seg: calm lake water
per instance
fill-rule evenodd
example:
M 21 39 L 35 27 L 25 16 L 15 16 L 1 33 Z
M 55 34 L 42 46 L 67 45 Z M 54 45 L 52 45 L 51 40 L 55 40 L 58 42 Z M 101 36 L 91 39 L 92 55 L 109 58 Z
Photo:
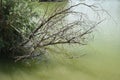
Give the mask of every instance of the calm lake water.
M 49 60 L 45 62 L 41 62 L 41 63 L 36 65 L 32 67 L 31 68 L 29 64 L 24 67 L 21 65 L 15 65 L 10 63 L 8 64 L 2 65 L 1 63 L 0 68 L 0 80 L 120 80 L 120 35 L 120 14 L 119 16 L 120 10 L 120 1 L 118 0 L 71 0 L 73 1 L 72 5 L 81 1 L 91 4 L 92 3 L 97 3 L 101 4 L 104 9 L 106 9 L 111 16 L 105 15 L 107 16 L 106 20 L 99 25 L 95 30 L 93 34 L 94 35 L 94 39 L 90 40 L 87 46 L 77 46 L 79 45 L 73 46 L 66 46 L 70 48 L 68 49 L 69 48 L 63 49 L 64 48 L 59 48 L 59 50 L 55 50 L 49 54 L 53 54 L 48 57 Z M 77 56 L 84 55 L 80 57 L 79 58 L 71 59 L 66 58 L 64 54 L 57 54 L 59 53 L 64 53 L 69 56 L 74 55 L 72 56 Z M 75 10 L 79 10 L 81 8 L 77 6 Z M 85 9 L 86 13 L 88 11 L 89 13 L 89 10 Z M 72 17 L 68 18 L 71 19 Z M 93 13 L 89 14 L 90 15 Z

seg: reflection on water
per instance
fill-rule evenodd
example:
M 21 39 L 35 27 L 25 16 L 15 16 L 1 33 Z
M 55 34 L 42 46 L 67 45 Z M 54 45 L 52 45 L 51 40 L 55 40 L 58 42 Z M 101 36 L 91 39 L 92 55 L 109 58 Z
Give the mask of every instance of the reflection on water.
M 94 3 L 94 1 L 101 4 L 111 15 L 112 17 L 109 16 L 106 21 L 105 21 L 100 25 L 99 25 L 94 33 L 94 40 L 91 40 L 87 46 L 82 47 L 76 46 L 69 47 L 69 51 L 65 50 L 62 49 L 60 53 L 78 54 L 82 53 L 83 54 L 88 54 L 79 58 L 73 59 L 71 59 L 61 58 L 65 56 L 62 54 L 54 54 L 58 52 L 52 53 L 50 54 L 55 55 L 50 57 L 54 57 L 47 63 L 42 63 L 36 66 L 32 67 L 29 67 L 32 65 L 26 65 L 25 67 L 9 63 L 10 64 L 1 64 L 0 67 L 0 80 L 120 80 L 120 68 L 119 70 L 120 64 L 120 36 L 119 38 L 120 30 L 120 14 L 119 16 L 120 8 L 120 4 L 119 0 L 101 0 L 103 1 L 98 0 L 81 0 L 83 1 L 83 2 L 90 3 Z M 74 3 L 81 1 L 79 0 L 74 0 Z M 75 9 L 78 10 L 78 9 L 79 8 Z

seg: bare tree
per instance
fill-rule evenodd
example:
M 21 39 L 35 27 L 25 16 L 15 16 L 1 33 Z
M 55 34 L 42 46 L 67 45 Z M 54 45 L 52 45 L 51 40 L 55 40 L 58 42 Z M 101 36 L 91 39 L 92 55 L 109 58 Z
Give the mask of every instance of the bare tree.
M 86 41 L 88 36 L 98 24 L 100 24 L 103 20 L 98 21 L 94 22 L 88 19 L 86 14 L 82 12 L 78 12 L 70 10 L 76 7 L 81 5 L 85 6 L 89 8 L 93 11 L 97 13 L 99 16 L 99 12 L 97 11 L 103 11 L 103 9 L 98 8 L 98 5 L 90 5 L 83 3 L 79 3 L 75 5 L 73 5 L 67 8 L 65 7 L 59 8 L 61 7 L 56 7 L 52 14 L 47 15 L 48 11 L 48 8 L 46 8 L 46 9 L 43 16 L 41 17 L 40 18 L 37 23 L 38 26 L 34 29 L 24 41 L 16 47 L 10 49 L 15 49 L 21 47 L 23 47 L 31 49 L 31 51 L 29 53 L 22 56 L 15 56 L 16 61 L 17 61 L 28 58 L 33 57 L 39 56 L 40 55 L 44 53 L 42 53 L 36 54 L 35 51 L 39 48 L 44 50 L 47 46 L 61 44 L 77 44 L 84 45 L 86 44 L 85 40 Z M 68 21 L 67 18 L 70 15 L 78 15 L 78 19 L 72 21 Z

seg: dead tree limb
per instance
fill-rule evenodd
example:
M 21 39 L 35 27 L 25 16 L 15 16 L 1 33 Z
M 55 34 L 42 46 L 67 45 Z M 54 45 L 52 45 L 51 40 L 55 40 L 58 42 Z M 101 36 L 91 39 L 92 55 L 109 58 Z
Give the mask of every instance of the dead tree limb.
M 15 57 L 16 60 L 14 61 L 17 61 L 27 58 L 31 57 L 33 55 L 37 48 L 43 48 L 47 46 L 61 44 L 76 44 L 85 45 L 86 43 L 85 44 L 85 39 L 87 39 L 86 36 L 88 36 L 98 24 L 99 24 L 104 20 L 96 21 L 97 22 L 92 21 L 87 18 L 87 14 L 86 14 L 82 12 L 71 11 L 71 9 L 76 7 L 82 5 L 86 6 L 94 11 L 99 11 L 99 10 L 93 9 L 97 7 L 94 5 L 90 5 L 83 3 L 79 3 L 77 4 L 64 9 L 62 9 L 59 11 L 55 10 L 57 11 L 48 17 L 46 18 L 45 18 L 48 8 L 48 6 L 46 10 L 45 9 L 45 14 L 43 15 L 44 21 L 42 21 L 38 20 L 39 27 L 38 25 L 33 31 L 32 31 L 28 37 L 28 39 L 22 42 L 18 47 L 25 46 L 26 46 L 29 42 L 33 44 L 29 46 L 34 49 L 29 53 L 25 55 L 21 56 L 19 56 Z M 71 22 L 67 21 L 67 17 L 72 14 L 78 14 L 80 19 L 75 20 Z M 42 23 L 39 24 L 39 22 L 40 22 Z

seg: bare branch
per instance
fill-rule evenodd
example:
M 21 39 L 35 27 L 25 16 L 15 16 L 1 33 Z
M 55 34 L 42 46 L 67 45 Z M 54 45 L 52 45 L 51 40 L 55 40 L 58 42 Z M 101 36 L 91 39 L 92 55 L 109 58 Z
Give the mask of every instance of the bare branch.
M 51 14 L 50 16 L 45 18 L 46 15 L 47 17 L 48 6 L 46 10 L 45 9 L 45 14 L 43 15 L 44 21 L 41 21 L 41 23 L 34 29 L 30 34 L 27 40 L 26 40 L 22 43 L 21 43 L 19 47 L 21 46 L 25 46 L 26 45 L 30 42 L 32 43 L 31 48 L 34 48 L 31 52 L 26 55 L 20 56 L 15 57 L 17 62 L 18 61 L 26 58 L 32 57 L 31 56 L 33 55 L 37 48 L 43 48 L 51 45 L 64 44 L 75 44 L 86 45 L 85 40 L 87 35 L 89 35 L 97 25 L 104 21 L 105 20 L 101 20 L 97 22 L 94 22 L 88 19 L 87 14 L 86 14 L 82 12 L 71 11 L 69 11 L 73 8 L 77 6 L 82 5 L 86 6 L 94 11 L 98 11 L 100 10 L 96 10 L 97 6 L 93 5 L 89 5 L 84 3 L 78 3 L 78 4 L 68 7 L 70 8 L 61 9 L 59 12 L 56 7 L 55 13 Z M 79 19 L 71 21 L 68 21 L 67 18 L 69 15 L 74 15 L 72 14 L 78 15 Z
M 46 24 L 52 19 L 57 16 L 66 12 L 70 10 L 70 9 L 80 5 L 84 5 L 89 7 L 92 8 L 94 6 L 92 5 L 88 5 L 84 3 L 78 3 L 78 4 L 71 6 L 68 8 L 61 11 L 55 13 L 51 16 L 45 21 L 40 24 L 33 32 L 29 35 L 28 40 L 22 43 L 21 46 L 23 46 L 31 40 L 31 38 L 33 38 L 35 33 L 42 27 Z

